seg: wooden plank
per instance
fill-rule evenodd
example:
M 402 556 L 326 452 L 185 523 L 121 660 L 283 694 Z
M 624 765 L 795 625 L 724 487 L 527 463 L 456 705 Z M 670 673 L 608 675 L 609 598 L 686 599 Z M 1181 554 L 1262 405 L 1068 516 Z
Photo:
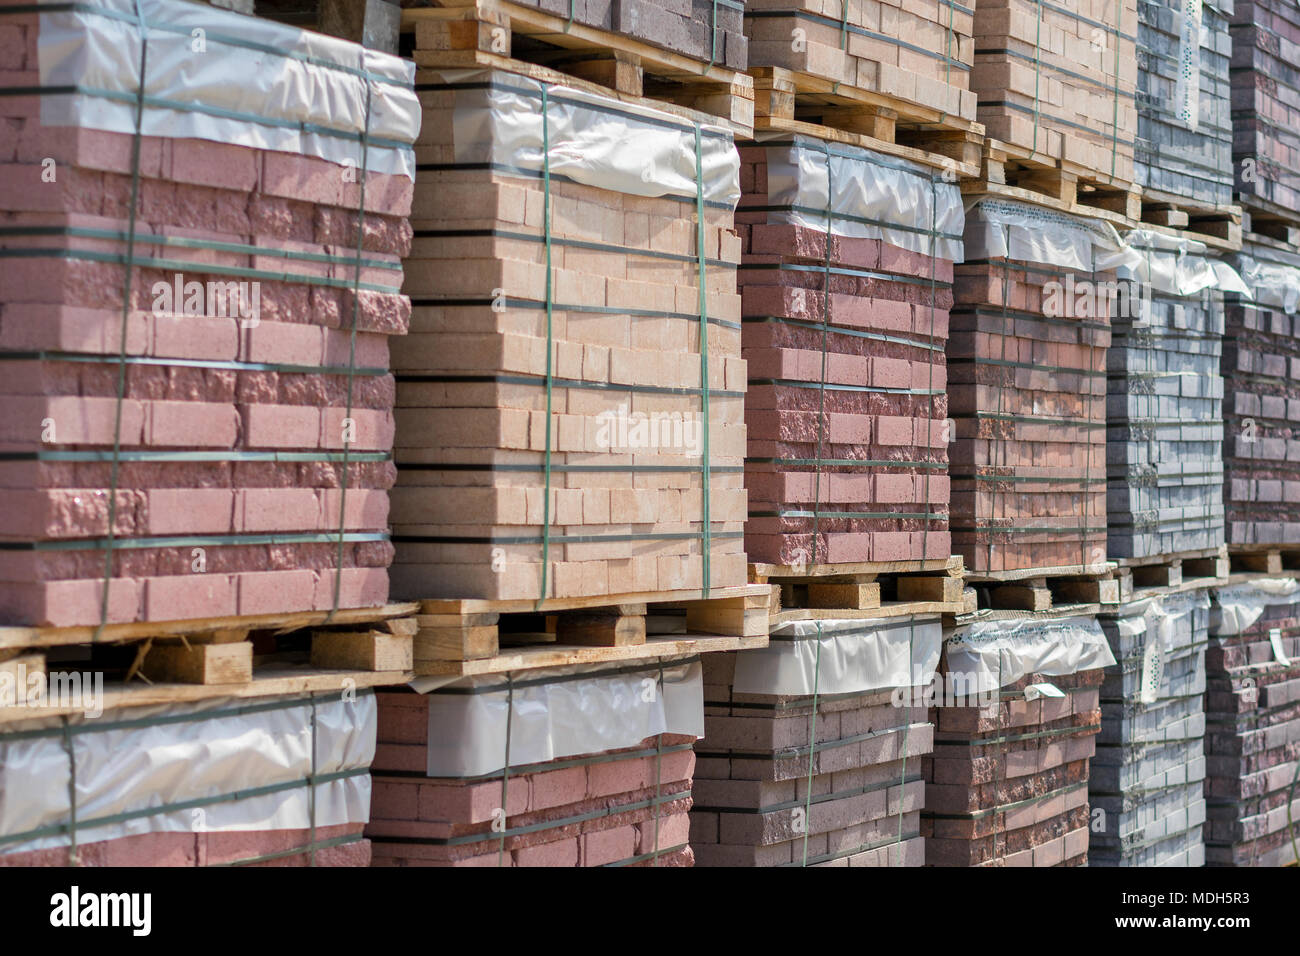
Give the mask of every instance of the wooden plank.
M 251 642 L 240 643 L 173 645 L 154 645 L 145 656 L 140 668 L 142 674 L 151 681 L 213 685 L 220 684 L 242 684 L 253 680 L 253 648 Z
M 807 585 L 807 606 L 811 608 L 823 608 L 866 609 L 880 607 L 880 585 L 877 581 L 869 583 L 811 583 Z
M 413 651 L 416 662 L 434 660 L 470 660 L 488 658 L 498 654 L 499 628 L 495 623 L 490 625 L 421 628 L 414 637 Z
M 952 602 L 905 601 L 893 602 L 885 601 L 880 607 L 864 610 L 798 608 L 784 610 L 770 617 L 770 627 L 776 627 L 783 624 L 808 620 L 870 620 L 914 616 L 925 616 L 962 613 L 964 601 Z
M 1029 611 L 1043 611 L 1051 609 L 1053 605 L 1052 593 L 1047 587 L 1027 584 L 1005 584 L 991 589 L 990 600 L 994 609 L 1009 609 Z
M 901 576 L 897 580 L 897 596 L 900 601 L 936 601 L 948 603 L 961 603 L 964 584 L 962 579 L 953 577 Z
M 964 572 L 964 561 L 960 554 L 939 559 L 869 562 L 851 562 L 828 564 L 788 565 L 749 563 L 749 579 L 766 582 L 770 578 L 786 578 L 797 580 L 831 576 L 852 577 L 862 575 L 876 575 L 894 573 L 911 573 L 927 571 L 942 571 L 951 576 L 960 577 Z
M 421 615 L 454 615 L 477 614 L 538 613 L 608 607 L 624 604 L 667 604 L 698 601 L 725 601 L 730 599 L 769 595 L 769 587 L 762 583 L 710 588 L 707 598 L 701 589 L 693 589 L 630 593 L 564 598 L 550 598 L 542 602 L 540 608 L 534 599 L 429 599 L 418 602 Z
M 605 609 L 571 612 L 560 615 L 557 623 L 556 642 L 560 644 L 619 647 L 645 644 L 646 638 L 645 605 L 628 605 L 615 609 Z
M 365 632 L 317 631 L 312 634 L 311 663 L 313 667 L 373 671 L 404 671 L 412 669 L 414 658 L 414 640 L 412 635 L 396 635 L 373 630 Z

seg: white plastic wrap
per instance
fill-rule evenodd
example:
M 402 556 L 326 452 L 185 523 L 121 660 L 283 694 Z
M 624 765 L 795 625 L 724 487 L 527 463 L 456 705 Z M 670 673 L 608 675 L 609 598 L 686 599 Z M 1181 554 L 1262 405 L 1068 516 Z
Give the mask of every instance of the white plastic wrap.
M 306 699 L 266 710 L 254 699 L 223 700 L 111 711 L 94 720 L 74 715 L 68 722 L 84 730 L 71 736 L 76 765 L 77 842 L 87 843 L 153 832 L 238 831 L 310 828 L 312 817 L 306 784 L 237 800 L 203 803 L 204 799 L 277 784 L 305 781 L 313 774 L 311 704 Z M 0 834 L 15 835 L 68 822 L 70 813 L 69 786 L 71 767 L 61 732 L 17 741 L 0 736 Z M 369 768 L 376 748 L 377 708 L 374 694 L 364 693 L 351 700 L 317 697 L 315 761 L 317 775 Z M 368 772 L 321 783 L 315 788 L 315 822 L 318 827 L 368 822 L 371 784 Z M 69 845 L 68 836 L 56 835 L 0 845 L 1 854 Z M 196 805 L 94 826 L 94 819 L 190 801 Z M 6 725 L 5 733 L 60 727 L 60 720 L 48 718 Z M 133 723 L 155 717 L 169 721 L 147 726 L 114 727 L 114 723 Z M 173 721 L 179 715 L 193 715 L 193 720 Z
M 1056 619 L 1006 619 L 977 622 L 954 629 L 946 641 L 947 673 L 963 675 L 969 686 L 984 690 L 1012 684 L 1027 675 L 1063 676 L 1116 664 L 1105 636 L 1095 617 L 1073 617 Z
M 937 669 L 942 643 L 942 629 L 937 619 L 921 621 L 891 619 L 822 621 L 820 639 L 816 621 L 789 622 L 772 631 L 769 647 L 744 651 L 737 655 L 732 689 L 737 693 L 795 696 L 825 695 L 849 694 L 889 688 L 927 686 Z
M 1300 306 L 1300 268 L 1280 264 L 1260 262 L 1243 254 L 1237 257 L 1238 269 L 1255 302 L 1262 306 L 1280 308 L 1288 314 L 1295 314 Z
M 430 691 L 430 685 L 417 681 L 410 684 L 415 690 L 430 693 L 427 774 L 432 777 L 472 777 L 500 772 L 505 766 L 507 712 L 510 716 L 509 765 L 518 766 L 636 746 L 646 738 L 663 733 L 704 736 L 702 665 L 697 661 L 665 664 L 661 690 L 658 665 L 549 668 L 544 675 L 524 673 L 515 679 L 513 688 L 499 675 L 464 678 Z
M 1112 225 L 1106 221 L 1082 218 L 1015 201 L 985 198 L 974 201 L 967 211 L 965 232 L 966 256 L 968 260 L 1003 257 L 1089 272 L 1135 264 L 1139 255 L 1124 243 Z
M 1123 241 L 1139 255 L 1138 262 L 1119 268 L 1119 278 L 1149 284 L 1155 292 L 1186 297 L 1195 295 L 1208 288 L 1250 296 L 1250 289 L 1232 266 L 1225 262 L 1207 257 L 1208 246 L 1200 241 L 1172 236 L 1143 229 L 1136 229 L 1126 234 Z
M 1211 621 L 1211 632 L 1217 636 L 1228 636 L 1238 634 L 1247 629 L 1261 617 L 1266 606 L 1276 604 L 1300 603 L 1300 582 L 1293 578 L 1272 578 L 1239 585 L 1233 585 L 1216 589 Z
M 1166 660 L 1176 652 L 1175 640 L 1179 619 L 1199 610 L 1207 610 L 1211 603 L 1207 589 L 1152 597 L 1120 606 L 1115 613 L 1115 626 L 1121 635 L 1130 637 L 1144 634 L 1140 703 L 1148 704 L 1154 703 L 1159 699 Z
M 460 164 L 491 164 L 499 168 L 540 172 L 547 152 L 551 174 L 590 186 L 643 197 L 674 196 L 694 200 L 697 196 L 696 125 L 672 114 L 567 87 L 547 84 L 514 74 L 439 71 L 455 88 L 453 123 L 455 161 Z M 740 198 L 739 159 L 731 132 L 722 127 L 704 124 L 699 127 L 699 164 L 705 201 L 735 207 Z M 546 88 L 546 122 L 543 126 L 542 86 Z
M 142 118 L 143 135 L 206 140 L 311 156 L 360 167 L 369 89 L 369 148 L 365 159 L 367 169 L 415 178 L 413 143 L 419 130 L 420 107 L 413 89 L 414 65 L 399 58 L 332 37 L 183 0 L 138 0 L 147 38 L 146 103 Z M 77 93 L 41 96 L 41 121 L 46 126 L 75 126 L 121 133 L 135 133 L 136 94 L 140 87 L 141 31 L 135 12 L 137 0 L 87 0 L 97 8 L 41 12 L 38 51 L 42 86 L 76 86 Z
M 769 206 L 782 207 L 768 212 L 769 221 L 803 226 L 823 231 L 827 229 L 828 192 L 833 188 L 829 203 L 831 230 L 834 235 L 878 239 L 898 247 L 952 261 L 963 260 L 962 236 L 965 214 L 958 185 L 936 179 L 934 170 L 867 150 L 795 136 L 774 144 L 759 142 L 766 147 Z

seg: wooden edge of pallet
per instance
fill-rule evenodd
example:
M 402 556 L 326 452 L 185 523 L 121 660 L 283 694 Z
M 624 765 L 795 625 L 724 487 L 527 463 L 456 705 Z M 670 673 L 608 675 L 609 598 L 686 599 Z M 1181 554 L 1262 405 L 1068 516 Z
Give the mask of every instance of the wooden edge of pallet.
M 1105 220 L 1124 228 L 1131 228 L 1141 221 L 1140 187 L 1128 182 L 1120 181 L 1069 161 L 1057 159 L 1043 153 L 994 140 L 986 140 L 983 147 L 981 178 L 968 183 L 963 181 L 963 193 L 978 195 L 983 192 L 1035 204 L 1073 215 Z M 1017 181 L 1008 183 L 1008 175 Z
M 769 616 L 770 626 L 774 628 L 784 624 L 804 621 L 859 620 L 865 621 L 906 617 L 953 615 L 963 613 L 966 608 L 965 602 L 923 601 L 886 601 L 874 607 L 865 609 L 799 608 L 783 610 Z
M 1137 221 L 1121 213 L 1090 206 L 1082 206 L 1076 203 L 1067 203 L 1043 193 L 1014 186 L 980 180 L 963 180 L 959 186 L 964 197 L 975 200 L 986 198 L 1018 201 L 1079 217 L 1105 221 L 1124 231 L 1130 230 L 1137 225 Z
M 804 580 L 825 577 L 849 577 L 888 574 L 913 574 L 943 572 L 950 576 L 959 577 L 964 574 L 964 559 L 960 554 L 944 558 L 904 561 L 852 562 L 804 565 L 787 565 L 753 562 L 747 566 L 750 582 L 765 583 L 772 579 Z
M 1159 597 L 1187 593 L 1205 589 L 1225 586 L 1229 580 L 1228 575 L 1218 576 L 1184 577 L 1177 585 L 1136 585 L 1127 591 L 1121 591 L 1120 606 Z M 1110 605 L 1102 609 L 1102 614 L 1115 614 L 1120 609 L 1115 605 Z
M 959 178 L 979 176 L 979 163 L 960 160 L 939 151 L 928 151 L 920 148 L 879 139 L 869 135 L 798 120 L 778 117 L 756 117 L 754 121 L 755 132 L 777 132 L 801 135 L 861 148 L 938 169 L 955 184 Z
M 190 619 L 158 622 L 131 622 L 106 625 L 96 638 L 97 627 L 91 626 L 56 627 L 0 626 L 0 648 L 34 648 L 96 643 L 118 643 L 157 637 L 189 637 L 221 631 L 274 630 L 285 632 L 312 627 L 377 623 L 395 618 L 407 617 L 419 612 L 418 602 L 404 602 L 366 608 L 342 609 L 336 612 L 314 611 Z
M 1117 565 L 1117 569 L 1131 568 L 1168 563 L 1172 561 L 1185 561 L 1229 556 L 1227 544 L 1214 547 L 1202 549 L 1191 549 L 1184 551 L 1167 554 L 1151 555 L 1135 557 L 1110 557 L 1110 561 Z
M 1242 249 L 1243 234 L 1239 224 L 1233 229 L 1224 229 L 1222 236 L 1203 230 L 1210 225 L 1204 222 L 1194 225 L 1179 227 L 1166 226 L 1148 221 L 1144 210 L 1142 220 L 1136 227 L 1178 240 L 1201 242 L 1209 249 L 1224 252 L 1236 252 Z
M 453 615 L 533 613 L 551 613 L 559 611 L 607 608 L 630 604 L 655 605 L 683 602 L 698 602 L 725 601 L 739 598 L 766 597 L 771 589 L 761 583 L 723 586 L 710 588 L 707 597 L 701 589 L 676 590 L 546 599 L 539 605 L 534 599 L 426 599 L 416 602 L 420 614 Z
M 512 648 L 490 657 L 472 660 L 416 661 L 415 672 L 417 676 L 468 676 L 503 673 L 543 668 L 612 662 L 653 661 L 666 658 L 766 647 L 769 640 L 766 634 L 746 637 L 736 636 L 690 636 L 648 637 L 642 645 L 604 647 L 547 645 L 531 647 Z
M 1101 612 L 1103 606 L 1099 603 L 1080 603 L 1074 604 L 1058 605 L 1046 610 L 1032 611 L 1013 609 L 981 609 L 975 612 L 945 618 L 945 627 L 956 627 L 988 621 L 1015 620 L 1039 620 L 1043 621 L 1092 616 Z
M 1076 565 L 996 571 L 977 571 L 968 569 L 965 573 L 965 578 L 968 583 L 989 583 L 1010 582 L 1034 578 L 1073 577 L 1105 577 L 1113 574 L 1117 568 L 1113 561 L 1104 561 L 1086 565 Z
M 1233 573 L 1256 573 L 1283 576 L 1289 574 L 1300 575 L 1300 544 L 1295 545 L 1245 546 L 1229 545 L 1228 558 L 1230 569 Z

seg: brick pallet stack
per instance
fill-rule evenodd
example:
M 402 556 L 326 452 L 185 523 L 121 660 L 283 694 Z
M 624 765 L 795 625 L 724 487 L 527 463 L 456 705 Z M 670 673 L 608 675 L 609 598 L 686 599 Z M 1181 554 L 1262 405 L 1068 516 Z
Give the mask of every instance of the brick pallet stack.
M 1210 599 L 1205 589 L 1142 599 L 1109 610 L 1099 618 L 1118 664 L 1108 669 L 1101 690 L 1102 726 L 1090 772 L 1090 801 L 1094 818 L 1090 834 L 1089 865 L 1096 866 L 1202 866 L 1205 860 L 1204 829 L 1206 806 L 1203 790 L 1206 773 L 1204 695 L 1206 684 L 1205 654 L 1209 638 Z
M 962 212 L 958 190 L 927 170 L 864 150 L 798 137 L 755 144 L 741 151 L 743 196 L 737 218 L 745 251 L 740 274 L 744 353 L 750 376 L 745 415 L 749 441 L 746 474 L 750 510 L 745 542 L 749 560 L 785 564 L 943 559 L 950 554 L 946 437 L 942 424 L 947 414 L 945 360 L 953 260 L 960 257 Z
M 1112 343 L 1108 353 L 1107 511 L 1109 528 L 1108 553 L 1111 558 L 1137 558 L 1219 547 L 1224 541 L 1223 474 L 1223 377 L 1219 374 L 1224 324 L 1223 288 L 1245 290 L 1238 276 L 1224 263 L 1204 258 L 1205 245 L 1138 229 L 1125 238 L 1140 257 L 1132 269 L 1120 270 L 1122 295 L 1112 320 Z
M 372 813 L 366 834 L 372 841 L 375 866 L 691 866 L 694 860 L 688 837 L 695 741 L 702 732 L 700 663 L 699 659 L 646 664 L 639 669 L 622 666 L 541 671 L 508 681 L 503 677 L 468 679 L 425 692 L 381 691 Z
M 1258 577 L 1246 583 L 1212 590 L 1214 605 L 1207 656 L 1208 679 L 1205 703 L 1207 722 L 1207 799 L 1206 864 L 1210 866 L 1284 866 L 1296 863 L 1295 841 L 1300 838 L 1300 788 L 1296 785 L 1300 769 L 1300 587 L 1294 579 Z
M 96 85 L 129 100 L 138 88 L 137 55 L 99 62 L 115 45 L 138 50 L 138 28 L 105 9 L 1 15 L 10 85 L 46 86 L 46 93 L 0 98 L 9 133 L 0 146 L 0 208 L 6 209 L 5 266 L 0 272 L 0 358 L 5 370 L 0 481 L 9 518 L 3 535 L 13 546 L 0 565 L 0 616 L 5 622 L 56 626 L 274 613 L 383 604 L 388 592 L 387 490 L 392 482 L 393 381 L 388 372 L 388 338 L 405 331 L 409 305 L 399 291 L 409 230 L 415 102 L 409 65 L 352 44 L 177 0 L 142 0 L 147 17 L 169 28 L 148 33 L 149 95 L 177 105 L 145 107 L 138 143 L 133 108 L 89 91 L 68 95 L 47 90 L 82 83 L 88 69 L 103 69 Z M 245 100 L 278 103 L 269 113 L 213 113 L 218 86 Z M 196 60 L 191 49 L 191 29 L 206 29 L 210 53 Z M 302 84 L 323 91 L 310 103 L 291 94 Z M 358 78 L 362 65 L 372 74 L 373 105 Z M 368 168 L 363 218 L 359 165 Z M 295 55 L 270 60 L 260 44 Z M 120 262 L 129 252 L 137 264 L 128 277 Z M 301 123 L 321 128 L 310 136 L 292 131 Z M 373 145 L 360 143 L 368 119 Z
M 989 6 L 979 5 L 974 18 L 975 57 L 970 87 L 979 97 L 978 121 L 985 125 L 988 137 L 1036 154 L 1033 166 L 1061 165 L 1067 177 L 1124 185 L 1134 181 L 1134 136 L 1138 126 L 1134 98 L 1138 74 L 1134 39 L 1138 24 L 1135 0 L 1089 0 L 1068 8 L 1038 4 L 1030 0 L 1007 0 Z
M 739 303 L 735 282 L 741 242 L 731 230 L 740 184 L 731 133 L 649 108 L 493 71 L 472 78 L 425 75 L 420 79 L 424 124 L 416 158 L 431 168 L 421 174 L 412 211 L 416 233 L 404 288 L 413 297 L 412 335 L 394 361 L 398 372 L 394 593 L 417 598 L 528 599 L 669 591 L 746 582 L 742 545 L 745 365 L 740 356 Z M 591 161 L 614 137 L 620 145 L 604 162 Z
M 1231 15 L 1233 156 L 1238 198 L 1245 207 L 1279 217 L 1292 228 L 1300 224 L 1300 100 L 1295 93 L 1300 86 L 1300 6 L 1293 0 L 1238 0 Z
M 1049 212 L 1020 203 L 985 199 L 966 216 L 966 261 L 956 267 L 955 302 L 947 351 L 949 371 L 949 413 L 956 425 L 951 448 L 953 549 L 964 556 L 966 569 L 982 572 L 1099 564 L 1106 556 L 1106 367 L 1112 305 L 1104 284 L 1115 281 L 1110 260 L 1120 261 L 1120 241 L 1108 224 Z
M 1115 663 L 1095 617 L 1041 617 L 994 619 L 957 627 L 946 636 L 941 691 L 930 717 L 935 726 L 934 753 L 924 759 L 925 805 L 921 818 L 927 866 L 1075 866 L 1087 864 L 1089 843 L 1088 769 L 1100 727 L 1099 691 L 1105 666 Z
M 1300 542 L 1300 318 L 1295 313 L 1300 300 L 1300 256 L 1290 248 L 1267 238 L 1255 237 L 1246 242 L 1236 264 L 1253 297 L 1229 296 L 1222 368 L 1225 378 L 1224 417 L 1225 502 L 1227 509 L 1227 540 L 1230 547 Z
M 927 720 L 923 692 L 938 663 L 941 629 L 937 618 L 803 621 L 778 626 L 767 649 L 708 655 L 705 660 L 705 733 L 698 746 L 690 838 L 699 866 L 921 866 L 925 861 L 919 816 L 924 800 L 920 758 L 931 751 L 933 728 Z
M 1231 88 L 1229 70 L 1232 48 L 1228 18 L 1232 11 L 1232 0 L 1224 4 L 1186 4 L 1173 0 L 1138 0 L 1138 110 L 1135 162 L 1136 183 L 1144 188 L 1144 196 L 1154 190 L 1171 197 L 1209 205 L 1227 205 L 1233 202 Z

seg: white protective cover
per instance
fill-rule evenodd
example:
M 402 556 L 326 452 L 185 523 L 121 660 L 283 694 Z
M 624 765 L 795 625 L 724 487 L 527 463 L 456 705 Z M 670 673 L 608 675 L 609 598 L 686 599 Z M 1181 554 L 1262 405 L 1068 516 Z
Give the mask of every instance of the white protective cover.
M 834 235 L 878 239 L 900 248 L 953 261 L 963 260 L 962 236 L 965 214 L 958 184 L 937 180 L 931 169 L 864 149 L 835 144 L 829 146 L 809 138 L 795 136 L 792 141 L 766 146 L 769 205 L 790 208 L 768 211 L 769 221 L 827 230 L 828 189 L 833 186 L 831 230 Z M 930 232 L 936 236 L 932 250 Z
M 1122 605 L 1115 610 L 1115 624 L 1119 632 L 1127 637 L 1145 633 L 1140 701 L 1147 705 L 1159 700 L 1162 677 L 1166 661 L 1175 649 L 1173 642 L 1177 620 L 1195 611 L 1208 609 L 1211 603 L 1207 589 L 1148 598 Z
M 1227 262 L 1207 257 L 1208 245 L 1197 240 L 1176 237 L 1144 229 L 1137 229 L 1125 234 L 1124 241 L 1140 257 L 1136 263 L 1119 268 L 1119 278 L 1146 283 L 1156 292 L 1186 297 L 1195 295 L 1208 288 L 1250 296 L 1250 288 Z
M 505 768 L 507 711 L 510 715 L 509 764 L 519 766 L 630 747 L 661 733 L 704 736 L 702 665 L 697 661 L 664 664 L 662 691 L 658 687 L 660 667 L 656 664 L 634 667 L 615 665 L 555 668 L 539 672 L 520 672 L 511 695 L 509 683 L 499 675 L 468 677 L 449 683 L 416 680 L 411 688 L 429 694 L 428 775 L 432 777 L 471 777 L 497 773 Z
M 1238 634 L 1245 630 L 1261 617 L 1267 605 L 1278 604 L 1300 603 L 1300 582 L 1293 578 L 1263 579 L 1246 584 L 1228 586 L 1216 589 L 1214 605 L 1211 615 L 1211 633 L 1217 636 L 1226 636 Z
M 1281 264 L 1258 261 L 1243 253 L 1237 257 L 1240 274 L 1250 289 L 1254 300 L 1261 306 L 1280 308 L 1288 314 L 1295 314 L 1300 306 L 1300 268 Z
M 964 675 L 970 686 L 984 690 L 1012 684 L 1027 675 L 1064 676 L 1078 672 L 1112 665 L 1116 663 L 1104 634 L 1095 616 L 1045 619 L 1024 618 L 981 621 L 953 629 L 946 640 L 947 673 Z
M 91 729 L 71 736 L 76 764 L 76 813 L 79 844 L 153 832 L 248 831 L 310 828 L 312 819 L 306 785 L 232 801 L 202 803 L 202 799 L 275 784 L 306 780 L 312 773 L 311 704 L 303 699 L 248 713 L 217 714 L 259 705 L 256 699 L 221 700 L 109 711 L 97 718 L 70 717 L 70 724 Z M 23 741 L 0 738 L 0 834 L 17 834 L 68 822 L 70 760 L 59 732 Z M 352 700 L 316 698 L 316 770 L 318 774 L 369 768 L 375 752 L 378 710 L 373 693 L 360 693 Z M 317 785 L 315 795 L 316 827 L 368 822 L 371 786 L 368 772 Z M 92 825 L 95 818 L 197 800 L 197 805 L 98 826 Z M 70 844 L 65 834 L 0 845 L 0 853 L 53 848 Z M 48 718 L 7 725 L 5 733 L 60 727 L 59 719 Z M 116 722 L 133 722 L 152 717 L 170 720 L 149 726 L 113 727 Z M 171 722 L 178 715 L 193 715 L 193 720 Z
M 76 85 L 79 93 L 41 96 L 41 121 L 46 126 L 73 126 L 129 134 L 135 132 L 136 96 L 140 86 L 141 32 L 135 9 L 144 17 L 147 42 L 146 83 L 142 130 L 147 137 L 192 138 L 305 155 L 360 167 L 363 158 L 359 137 L 366 125 L 367 85 L 370 92 L 369 148 L 365 159 L 366 169 L 415 178 L 414 143 L 422 114 L 413 88 L 414 64 L 348 41 L 183 0 L 84 0 L 99 9 L 41 12 L 38 49 L 42 86 Z M 314 131 L 308 126 L 337 130 L 351 139 Z
M 942 644 L 942 627 L 936 619 L 892 619 L 804 621 L 783 623 L 771 632 L 769 647 L 740 652 L 736 658 L 733 687 L 735 693 L 797 696 L 846 694 L 901 687 L 928 685 L 937 668 Z
M 985 198 L 973 201 L 967 211 L 965 237 L 966 259 L 1007 258 L 1091 272 L 1136 264 L 1138 254 L 1125 243 L 1111 224 L 1105 221 L 1074 216 L 1015 201 Z
M 453 119 L 454 154 L 457 164 L 490 164 L 538 173 L 543 169 L 544 154 L 548 154 L 550 173 L 582 184 L 626 194 L 648 197 L 674 196 L 692 200 L 697 199 L 697 125 L 672 114 L 588 92 L 500 72 L 439 72 L 443 79 L 455 86 Z M 704 201 L 734 208 L 740 199 L 739 158 L 731 132 L 718 125 L 699 124 L 699 160 Z M 542 88 L 546 90 L 545 129 L 543 122 Z

